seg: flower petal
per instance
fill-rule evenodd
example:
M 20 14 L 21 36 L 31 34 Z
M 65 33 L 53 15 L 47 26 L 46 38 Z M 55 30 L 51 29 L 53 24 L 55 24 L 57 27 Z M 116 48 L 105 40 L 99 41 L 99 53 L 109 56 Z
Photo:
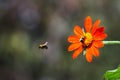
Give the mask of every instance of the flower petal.
M 72 58 L 75 59 L 76 59 L 81 52 L 82 52 L 83 48 L 81 45 L 80 48 L 79 48 L 73 53 Z
M 93 46 L 91 47 L 93 50 L 93 54 L 96 58 L 97 57 L 100 55 L 99 52 L 98 48 L 97 48 Z
M 105 33 L 101 33 L 103 34 L 99 34 L 94 36 L 94 40 L 104 40 L 107 36 L 107 34 Z
M 92 18 L 89 16 L 88 15 L 85 19 L 84 24 L 86 31 L 86 32 L 90 32 L 92 25 Z
M 68 37 L 68 42 L 72 43 L 76 43 L 80 42 L 80 38 L 77 36 L 73 35 Z
M 92 45 L 97 48 L 100 48 L 104 46 L 104 43 L 101 41 L 93 41 Z
M 101 28 L 97 28 L 94 33 L 92 31 L 92 35 L 94 35 L 94 36 L 99 34 L 104 33 L 104 29 L 106 28 L 103 27 L 99 27 Z
M 92 33 L 94 33 L 99 26 L 99 25 L 101 21 L 102 20 L 96 20 L 94 24 L 93 23 Z
M 104 27 L 99 27 L 101 28 L 97 28 L 97 30 L 93 33 L 91 34 L 94 36 L 94 40 L 102 40 L 106 38 L 107 36 L 106 32 L 105 34 L 104 31 Z
M 83 32 L 80 26 L 76 25 L 74 28 L 74 33 L 79 36 L 82 36 L 83 34 Z
M 72 51 L 80 47 L 81 45 L 82 47 L 82 43 L 75 43 L 71 44 L 68 48 L 68 51 Z
M 88 62 L 92 62 L 92 56 L 93 50 L 91 48 L 87 48 L 86 51 L 86 59 Z

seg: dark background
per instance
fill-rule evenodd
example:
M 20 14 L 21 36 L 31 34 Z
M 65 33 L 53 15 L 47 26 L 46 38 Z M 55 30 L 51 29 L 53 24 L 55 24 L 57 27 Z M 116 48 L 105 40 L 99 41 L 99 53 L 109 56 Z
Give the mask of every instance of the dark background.
M 105 40 L 119 40 L 120 38 L 120 0 L 0 0 L 0 80 L 102 80 L 105 72 L 110 69 L 115 69 L 120 63 L 120 45 L 106 45 L 102 48 L 100 50 L 100 57 L 96 58 L 93 59 L 92 63 L 88 63 L 85 58 L 86 57 L 81 54 L 76 60 L 72 60 L 71 56 L 73 52 L 68 52 L 66 48 L 70 45 L 67 41 L 68 36 L 72 34 L 73 34 L 73 28 L 75 25 L 79 25 L 83 27 L 83 23 L 86 16 L 90 15 L 92 17 L 93 21 L 93 22 L 97 19 L 101 19 L 101 25 L 104 25 L 106 30 L 105 30 L 108 35 L 107 39 Z M 40 43 L 43 43 L 47 41 L 48 43 L 48 49 L 39 49 L 38 47 Z

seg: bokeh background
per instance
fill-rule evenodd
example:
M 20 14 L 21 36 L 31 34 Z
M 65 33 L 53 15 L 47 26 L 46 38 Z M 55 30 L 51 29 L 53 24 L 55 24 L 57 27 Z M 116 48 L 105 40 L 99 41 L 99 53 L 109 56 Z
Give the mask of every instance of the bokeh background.
M 92 63 L 88 63 L 85 58 L 85 56 L 81 55 L 75 60 L 72 60 L 71 56 L 73 52 L 68 52 L 66 48 L 70 45 L 67 41 L 67 37 L 72 34 L 73 34 L 73 28 L 75 25 L 79 25 L 83 27 L 83 23 L 86 16 L 90 15 L 92 17 L 93 21 L 93 22 L 97 19 L 101 19 L 101 25 L 104 25 L 108 36 L 106 40 L 120 40 L 120 0 L 0 0 L 0 80 L 102 80 L 105 72 L 110 69 L 115 69 L 120 63 L 120 45 L 105 45 L 103 49 L 102 47 L 100 50 L 100 57 L 96 58 L 94 58 Z M 47 41 L 48 43 L 48 49 L 39 49 L 38 47 L 40 43 L 43 43 Z

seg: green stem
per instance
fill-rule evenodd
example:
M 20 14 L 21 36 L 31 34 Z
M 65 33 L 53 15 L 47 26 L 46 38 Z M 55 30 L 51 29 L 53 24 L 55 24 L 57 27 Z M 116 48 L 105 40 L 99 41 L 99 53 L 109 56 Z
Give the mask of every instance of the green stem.
M 120 41 L 103 41 L 104 44 L 120 44 Z

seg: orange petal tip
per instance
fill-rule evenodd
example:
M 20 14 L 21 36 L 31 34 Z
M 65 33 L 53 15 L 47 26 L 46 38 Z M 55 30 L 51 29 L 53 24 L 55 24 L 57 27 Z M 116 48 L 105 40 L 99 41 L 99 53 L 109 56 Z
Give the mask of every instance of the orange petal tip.
M 88 63 L 92 62 L 92 58 L 87 58 L 87 62 L 90 62 Z

